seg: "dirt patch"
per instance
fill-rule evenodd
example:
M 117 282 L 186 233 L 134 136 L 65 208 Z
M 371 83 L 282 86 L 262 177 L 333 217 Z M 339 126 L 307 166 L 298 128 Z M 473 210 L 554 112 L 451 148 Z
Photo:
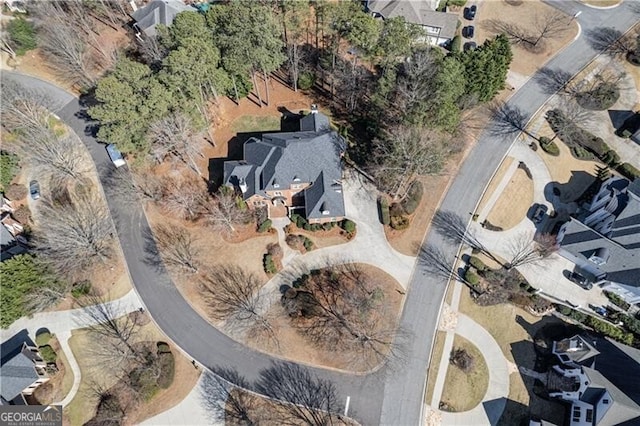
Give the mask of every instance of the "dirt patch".
M 515 159 L 512 157 L 507 156 L 501 164 L 494 176 L 491 180 L 475 212 L 482 212 L 486 204 L 491 197 L 495 191 L 497 187 L 503 179 L 507 171 Z
M 432 401 L 435 384 L 437 378 L 440 361 L 443 355 L 446 332 L 437 330 L 434 342 L 433 348 L 430 359 L 430 363 L 428 371 L 427 382 L 427 388 L 425 396 L 425 403 L 430 405 Z
M 279 346 L 271 351 L 272 355 L 302 363 L 357 372 L 367 371 L 372 367 L 367 365 L 360 359 L 354 359 L 353 354 L 321 348 L 310 344 L 306 338 L 294 325 L 279 301 L 270 308 L 268 316 L 275 319 L 271 323 L 276 333 Z M 381 270 L 369 265 L 358 264 L 364 274 L 376 278 L 377 284 L 383 292 L 384 309 L 379 310 L 382 314 L 379 324 L 397 324 L 403 301 L 402 288 L 392 277 Z M 242 342 L 257 350 L 264 351 L 264 341 L 247 341 Z
M 505 230 L 513 227 L 520 223 L 526 216 L 526 214 L 533 202 L 533 181 L 522 168 L 518 168 L 512 176 L 509 182 L 488 215 L 487 219 L 492 225 L 500 227 Z
M 467 373 L 455 365 L 449 364 L 446 375 L 441 404 L 445 404 L 447 411 L 460 412 L 467 411 L 478 405 L 482 400 L 487 390 L 489 382 L 489 374 L 487 364 L 479 349 L 469 341 L 455 334 L 452 351 L 459 349 L 466 351 L 473 361 L 473 365 Z
M 573 201 L 587 189 L 595 179 L 596 168 L 602 164 L 594 161 L 580 160 L 572 155 L 569 148 L 557 138 L 555 140 L 560 152 L 560 156 L 552 156 L 545 153 L 541 150 L 537 151 L 544 162 L 555 184 L 560 190 L 560 201 L 565 203 Z M 538 136 L 553 137 L 553 132 L 548 125 L 544 118 L 540 118 L 543 122 L 539 131 Z
M 479 7 L 476 26 L 476 41 L 479 45 L 489 38 L 493 38 L 497 33 L 489 30 L 489 20 L 494 19 L 520 26 L 525 30 L 529 30 L 529 25 L 532 25 L 535 16 L 540 16 L 557 10 L 539 0 L 526 0 L 517 5 L 513 5 L 504 0 L 483 2 Z M 578 32 L 578 24 L 567 15 L 567 24 L 569 28 L 566 32 L 556 39 L 547 40 L 544 50 L 539 53 L 533 53 L 519 46 L 513 46 L 514 55 L 510 70 L 522 76 L 529 76 L 542 66 L 562 48 L 573 40 Z

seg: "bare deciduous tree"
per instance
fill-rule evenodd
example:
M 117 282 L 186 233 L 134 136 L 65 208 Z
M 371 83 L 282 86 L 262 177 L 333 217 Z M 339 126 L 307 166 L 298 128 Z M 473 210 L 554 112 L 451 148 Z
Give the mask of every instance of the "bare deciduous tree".
M 28 88 L 7 76 L 2 76 L 2 90 L 0 93 L 0 109 L 2 120 L 2 124 L 10 131 L 28 132 L 36 131 L 49 126 L 49 121 L 51 117 L 51 112 L 57 109 L 60 105 L 44 92 L 33 88 Z
M 311 342 L 321 347 L 340 351 L 352 357 L 351 361 L 356 362 L 368 368 L 372 368 L 387 359 L 391 363 L 401 363 L 405 355 L 406 333 L 392 322 L 386 323 L 387 315 L 385 311 L 387 306 L 383 303 L 384 293 L 377 285 L 375 277 L 360 273 L 355 265 L 325 266 L 309 276 L 299 290 L 290 288 L 281 300 L 295 324 Z
M 522 132 L 532 137 L 534 137 L 526 130 L 526 126 L 530 118 L 518 107 L 502 101 L 493 101 L 488 106 L 489 115 L 491 119 L 490 130 L 494 135 L 503 135 L 516 134 Z
M 401 125 L 386 131 L 383 138 L 374 140 L 374 147 L 375 163 L 371 169 L 371 173 L 375 178 L 379 187 L 388 192 L 397 200 L 403 197 L 408 189 L 410 184 L 418 175 L 435 174 L 441 171 L 448 155 L 449 151 L 438 134 L 425 128 L 408 125 Z
M 614 28 L 608 27 L 599 27 L 597 28 L 589 29 L 585 31 L 585 37 L 593 49 L 599 52 L 604 52 L 609 55 L 615 57 L 624 56 L 635 51 L 637 46 L 637 42 L 632 32 L 626 35 Z
M 297 425 L 301 423 L 316 426 L 327 426 L 339 422 L 339 409 L 337 405 L 335 386 L 331 382 L 314 376 L 305 368 L 289 362 L 278 362 L 268 369 L 261 372 L 257 387 L 258 391 L 272 398 L 285 402 L 284 406 L 286 417 L 281 419 L 282 424 L 291 425 Z
M 104 167 L 101 167 L 99 171 L 105 192 L 111 197 L 120 198 L 132 202 L 147 201 L 161 201 L 163 193 L 163 181 L 148 168 L 132 169 L 131 167 L 127 168 L 115 168 L 112 164 L 108 164 Z
M 98 262 L 106 262 L 113 254 L 113 226 L 106 205 L 94 192 L 90 191 L 82 194 L 75 194 L 70 203 L 55 203 L 50 200 L 41 200 L 37 213 L 39 226 L 35 235 L 38 249 L 59 271 L 73 275 L 75 273 L 86 269 Z
M 204 212 L 204 216 L 207 222 L 214 228 L 228 235 L 236 232 L 236 226 L 249 223 L 251 219 L 251 213 L 241 199 L 229 188 L 225 187 L 221 187 L 214 199 L 207 204 Z
M 173 113 L 151 124 L 149 130 L 148 137 L 151 143 L 151 154 L 159 164 L 167 157 L 181 161 L 200 176 L 203 174 L 197 164 L 197 157 L 204 157 L 202 151 L 204 139 L 200 133 L 194 130 L 188 117 L 181 113 Z
M 164 262 L 168 267 L 192 273 L 198 272 L 199 266 L 198 258 L 200 253 L 194 244 L 195 240 L 187 229 L 178 226 L 166 225 L 161 225 L 154 227 L 153 234 L 156 243 Z
M 543 50 L 545 44 L 548 40 L 560 38 L 568 31 L 571 18 L 559 11 L 555 10 L 535 15 L 532 20 L 527 22 L 527 27 L 519 23 L 509 22 L 498 19 L 491 19 L 486 21 L 486 26 L 493 32 L 506 34 L 513 44 L 519 45 L 528 50 L 537 51 Z
M 190 220 L 196 220 L 203 212 L 204 207 L 210 199 L 201 181 L 189 178 L 171 177 L 163 180 L 163 195 L 160 203 L 166 211 L 180 218 Z
M 163 60 L 168 54 L 168 50 L 160 41 L 157 36 L 148 36 L 136 39 L 139 53 L 144 61 L 152 68 L 157 69 L 160 67 Z
M 250 395 L 244 390 L 250 388 L 249 383 L 236 370 L 226 369 L 214 369 L 213 373 L 205 373 L 200 388 L 200 394 L 203 401 L 214 421 L 219 421 L 234 426 L 253 426 L 265 421 L 267 413 L 261 412 L 256 396 Z
M 541 234 L 535 242 L 532 234 L 524 232 L 518 235 L 510 241 L 509 248 L 511 256 L 510 262 L 504 266 L 508 269 L 527 264 L 536 263 L 548 257 L 557 249 L 555 236 L 547 234 Z
M 210 314 L 219 321 L 225 321 L 225 327 L 230 331 L 235 331 L 261 337 L 270 340 L 270 343 L 278 343 L 269 318 L 266 313 L 268 308 L 268 297 L 260 292 L 263 284 L 255 275 L 247 272 L 238 266 L 230 265 L 220 265 L 209 269 L 202 275 L 201 286 L 204 298 L 210 309 Z
M 570 83 L 574 77 L 570 72 L 560 69 L 554 69 L 547 67 L 542 67 L 534 76 L 534 80 L 543 88 L 544 92 L 551 95 L 558 92 L 565 94 L 572 95 L 575 91 L 573 87 Z
M 55 305 L 69 295 L 72 288 L 72 286 L 69 281 L 62 279 L 49 281 L 49 286 L 43 287 L 39 287 L 34 291 L 25 295 L 25 306 L 29 312 L 39 312 Z

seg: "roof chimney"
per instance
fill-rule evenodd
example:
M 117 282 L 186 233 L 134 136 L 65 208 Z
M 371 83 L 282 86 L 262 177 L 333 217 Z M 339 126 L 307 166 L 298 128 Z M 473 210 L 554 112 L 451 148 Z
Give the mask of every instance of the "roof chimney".
M 244 178 L 241 178 L 239 181 L 239 187 L 241 191 L 243 194 L 247 192 L 248 188 L 248 186 Z
M 317 104 L 311 104 L 311 114 L 316 114 L 318 113 L 318 109 Z

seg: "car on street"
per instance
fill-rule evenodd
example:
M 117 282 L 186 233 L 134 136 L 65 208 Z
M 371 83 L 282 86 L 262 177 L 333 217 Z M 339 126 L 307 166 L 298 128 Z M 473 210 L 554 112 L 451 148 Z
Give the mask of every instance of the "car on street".
M 598 306 L 592 308 L 596 313 L 602 316 L 607 316 L 607 311 L 604 307 Z
M 467 26 L 463 28 L 462 33 L 463 37 L 471 39 L 474 37 L 474 33 L 475 31 L 474 26 Z
M 537 224 L 541 223 L 544 218 L 544 217 L 548 210 L 547 206 L 543 204 L 538 204 L 532 216 L 532 221 Z
M 466 43 L 465 43 L 463 48 L 465 52 L 466 51 L 475 50 L 477 46 L 478 45 L 474 42 L 468 42 Z
M 585 277 L 578 273 L 574 271 L 569 276 L 569 280 L 577 284 L 581 287 L 586 290 L 590 290 L 593 286 L 593 283 L 589 282 L 586 277 Z
M 29 186 L 29 191 L 30 195 L 33 200 L 36 200 L 40 198 L 40 186 L 37 180 L 31 180 Z
M 464 9 L 464 17 L 469 20 L 474 20 L 476 15 L 477 10 L 477 6 L 475 5 L 471 5 L 473 6 Z
M 122 154 L 117 148 L 115 144 L 108 144 L 106 147 L 107 152 L 111 160 L 116 167 L 120 167 L 125 165 L 126 163 Z

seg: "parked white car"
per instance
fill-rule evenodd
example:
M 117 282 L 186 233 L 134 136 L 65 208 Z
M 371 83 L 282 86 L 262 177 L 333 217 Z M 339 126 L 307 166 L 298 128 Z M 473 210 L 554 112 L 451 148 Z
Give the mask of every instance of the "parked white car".
M 116 167 L 120 167 L 125 165 L 126 163 L 122 154 L 117 148 L 114 144 L 108 144 L 106 147 L 107 152 L 111 160 Z

